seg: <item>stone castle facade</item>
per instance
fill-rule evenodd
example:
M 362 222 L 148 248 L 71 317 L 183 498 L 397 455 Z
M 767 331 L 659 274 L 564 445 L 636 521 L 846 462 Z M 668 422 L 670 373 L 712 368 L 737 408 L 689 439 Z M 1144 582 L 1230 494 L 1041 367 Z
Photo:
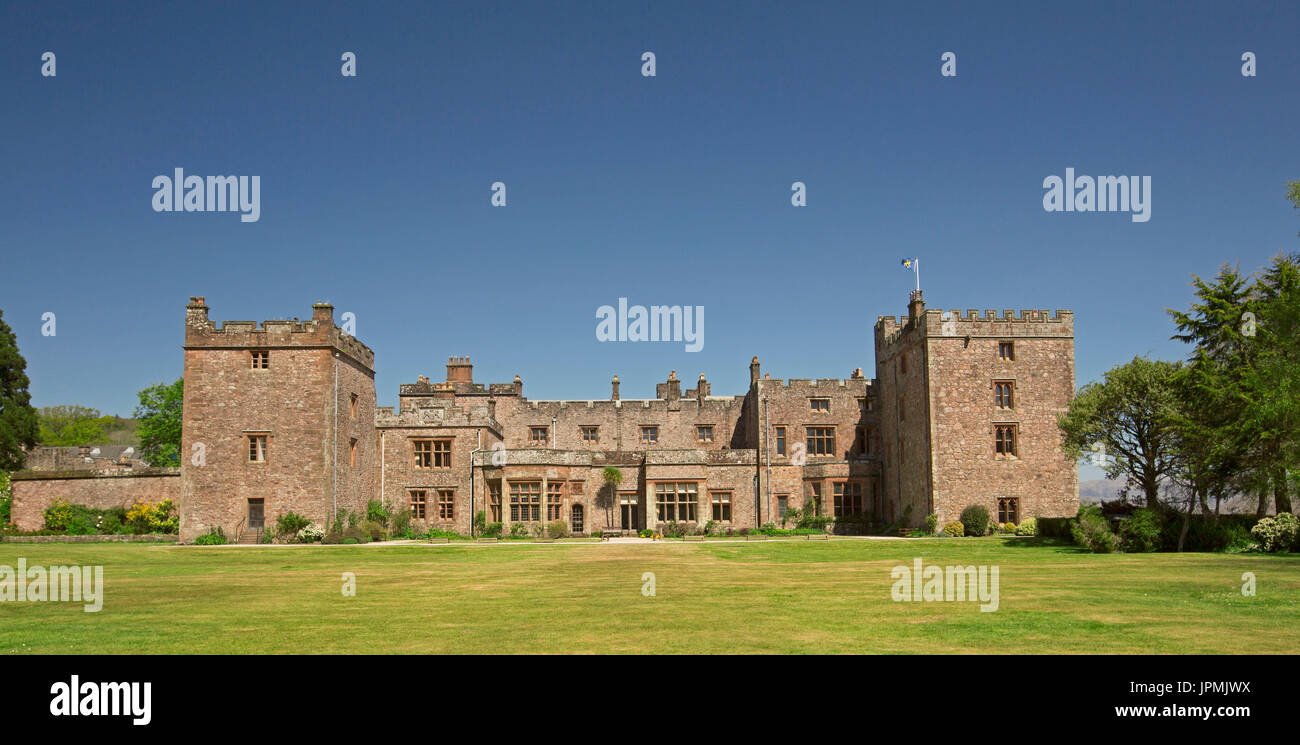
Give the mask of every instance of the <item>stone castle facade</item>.
M 931 512 L 947 523 L 969 504 L 984 504 L 1001 522 L 1075 513 L 1078 503 L 1077 468 L 1061 451 L 1057 420 L 1074 392 L 1073 315 L 1068 311 L 968 312 L 926 310 L 920 293 L 913 293 L 907 318 L 879 317 L 875 327 L 876 375 L 870 380 L 858 369 L 847 378 L 779 380 L 763 374 L 757 356 L 750 362 L 749 389 L 740 395 L 714 395 L 704 374 L 686 391 L 675 372 L 657 386 L 654 399 L 623 399 L 615 375 L 607 398 L 568 401 L 528 399 L 519 376 L 506 383 L 475 383 L 469 358 L 450 357 L 444 381 L 421 378 L 400 386 L 397 407 L 377 407 L 373 351 L 334 325 L 332 305 L 316 304 L 310 320 L 213 323 L 203 297 L 191 298 L 186 314 L 180 511 L 183 542 L 219 526 L 229 534 L 255 528 L 290 510 L 325 525 L 343 510 L 363 512 L 371 499 L 411 512 L 416 525 L 470 533 L 474 514 L 505 524 L 564 521 L 572 532 L 653 528 L 669 521 L 751 528 L 781 520 L 789 510 L 808 509 L 852 525 L 920 525 Z M 622 475 L 617 488 L 605 486 L 609 466 Z

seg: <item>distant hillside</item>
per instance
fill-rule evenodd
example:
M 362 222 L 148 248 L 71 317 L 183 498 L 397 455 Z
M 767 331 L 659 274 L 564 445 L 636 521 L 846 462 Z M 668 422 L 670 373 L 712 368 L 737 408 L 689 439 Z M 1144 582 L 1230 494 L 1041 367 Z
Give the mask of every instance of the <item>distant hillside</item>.
M 1098 503 L 1102 501 L 1112 501 L 1118 498 L 1118 493 L 1124 484 L 1123 480 L 1111 479 L 1093 479 L 1079 482 L 1079 497 L 1081 502 L 1092 503 Z
M 1118 479 L 1095 479 L 1079 481 L 1079 497 L 1081 503 L 1097 504 L 1103 501 L 1116 501 L 1119 497 L 1119 492 L 1125 481 Z M 1257 505 L 1257 499 L 1248 496 L 1240 495 L 1222 501 L 1218 508 L 1221 513 L 1254 513 Z M 1130 490 L 1129 503 L 1145 504 L 1145 495 L 1139 490 Z M 1212 512 L 1215 508 L 1215 502 L 1211 499 L 1208 504 Z
M 140 449 L 137 431 L 138 420 L 132 418 L 113 416 L 112 422 L 105 430 L 109 441 L 104 444 L 129 446 Z

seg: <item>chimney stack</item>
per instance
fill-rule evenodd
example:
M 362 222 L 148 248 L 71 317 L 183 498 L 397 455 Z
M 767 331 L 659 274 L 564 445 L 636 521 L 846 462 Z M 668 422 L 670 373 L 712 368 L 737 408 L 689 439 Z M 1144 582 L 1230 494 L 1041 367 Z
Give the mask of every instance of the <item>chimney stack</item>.
M 760 379 L 760 365 L 758 357 L 754 356 L 752 359 L 750 366 L 750 372 L 751 384 L 757 383 Z
M 472 383 L 472 365 L 468 357 L 458 357 L 454 356 L 449 358 L 447 366 L 447 371 L 446 382 L 451 383 Z
M 620 400 L 620 384 L 618 376 L 614 375 L 612 382 L 612 393 L 611 400 L 617 401 Z
M 313 315 L 312 319 L 314 323 L 333 325 L 333 314 L 334 306 L 327 302 L 318 302 L 313 305 Z
M 925 306 L 921 290 L 914 290 L 910 292 L 909 311 L 909 317 L 915 321 L 919 321 L 924 314 Z
M 700 373 L 696 391 L 698 401 L 702 403 L 710 394 L 710 385 L 707 381 L 703 373 Z
M 209 307 L 206 305 L 204 296 L 191 296 L 189 304 L 186 307 L 186 318 L 187 324 L 205 324 L 209 321 L 208 316 Z

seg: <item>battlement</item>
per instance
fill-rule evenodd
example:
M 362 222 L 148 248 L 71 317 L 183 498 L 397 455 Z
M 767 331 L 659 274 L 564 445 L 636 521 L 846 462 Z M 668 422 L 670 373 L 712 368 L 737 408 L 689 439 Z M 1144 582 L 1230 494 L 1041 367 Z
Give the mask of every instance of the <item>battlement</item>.
M 571 410 L 583 410 L 596 411 L 620 409 L 668 410 L 670 401 L 662 399 L 622 399 L 612 400 L 602 399 L 580 400 L 536 400 L 522 399 L 529 409 L 538 412 L 565 412 Z M 697 405 L 705 409 L 726 410 L 743 403 L 743 396 L 711 396 L 700 401 L 693 397 L 671 402 L 675 405 Z
M 1058 309 L 1051 313 L 1044 309 L 999 310 L 956 309 L 945 311 L 926 309 L 919 293 L 914 292 L 909 316 L 878 316 L 874 329 L 877 360 L 888 359 L 917 337 L 986 336 L 1040 336 L 1073 337 L 1073 311 Z
M 264 320 L 261 324 L 254 321 L 225 321 L 219 326 L 208 317 L 209 307 L 202 296 L 192 296 L 186 308 L 185 349 L 211 348 L 218 349 L 330 348 L 339 351 L 373 372 L 374 366 L 374 351 L 335 325 L 333 318 L 333 306 L 327 303 L 315 303 L 311 320 L 285 319 Z
M 873 381 L 864 377 L 854 377 L 846 379 L 833 378 L 805 379 L 793 378 L 789 379 L 765 378 L 759 381 L 761 388 L 765 391 L 773 391 L 777 389 L 792 393 L 805 393 L 811 395 L 829 395 L 836 392 L 850 392 L 861 395 L 874 396 Z
M 407 407 L 402 407 L 395 412 L 392 407 L 382 407 L 375 410 L 375 428 L 440 427 L 487 428 L 501 435 L 502 427 L 495 418 L 492 405 L 459 406 L 447 400 L 432 400 Z

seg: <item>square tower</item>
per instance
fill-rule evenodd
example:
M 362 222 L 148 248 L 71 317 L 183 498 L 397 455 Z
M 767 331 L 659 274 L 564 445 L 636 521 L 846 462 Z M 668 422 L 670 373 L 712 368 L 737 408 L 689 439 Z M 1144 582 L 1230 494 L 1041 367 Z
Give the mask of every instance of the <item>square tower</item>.
M 334 324 L 331 304 L 314 304 L 311 320 L 231 321 L 218 326 L 209 319 L 204 297 L 192 297 L 186 311 L 180 517 L 180 539 L 187 542 L 219 525 L 232 541 L 238 533 L 254 532 L 290 510 L 324 526 L 343 510 L 362 511 L 375 495 L 374 478 L 376 467 L 374 352 Z
M 875 326 L 877 375 L 881 389 L 881 427 L 885 466 L 886 519 L 920 526 L 927 514 L 937 513 L 941 525 L 956 519 L 967 505 L 982 504 L 997 522 L 1020 522 L 1026 517 L 1074 515 L 1078 506 L 1077 464 L 1063 454 L 1057 420 L 1074 396 L 1074 340 L 1072 311 L 1060 310 L 1049 316 L 1045 310 L 967 312 L 926 310 L 921 291 L 913 291 L 907 318 L 880 317 Z

